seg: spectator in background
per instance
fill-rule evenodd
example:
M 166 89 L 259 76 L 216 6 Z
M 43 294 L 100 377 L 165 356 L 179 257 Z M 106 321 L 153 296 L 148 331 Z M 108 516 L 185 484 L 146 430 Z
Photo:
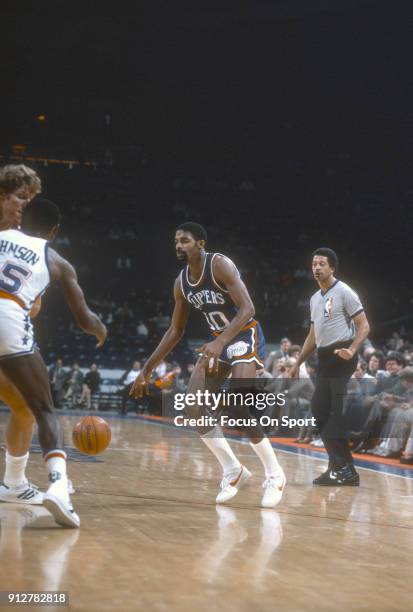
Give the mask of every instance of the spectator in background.
M 298 345 L 291 345 L 291 346 L 288 351 L 289 357 L 293 359 L 297 360 L 300 354 L 302 346 Z M 309 378 L 309 375 L 305 363 L 300 364 L 299 373 L 299 378 Z
M 364 402 L 367 397 L 374 397 L 377 383 L 377 379 L 367 373 L 367 364 L 363 359 L 359 359 L 357 367 L 351 378 L 347 387 L 346 397 L 344 399 L 344 411 L 350 435 L 352 450 L 358 452 L 362 450 L 367 450 L 371 444 L 371 440 L 368 440 L 366 422 L 367 424 L 370 418 L 369 411 L 365 409 Z
M 390 409 L 393 405 L 392 397 L 403 393 L 404 389 L 400 382 L 400 375 L 403 369 L 404 360 L 400 354 L 393 353 L 389 353 L 385 361 L 386 375 L 378 379 L 374 395 L 367 396 L 363 403 L 365 409 L 370 409 L 372 419 L 383 415 L 383 409 Z
M 367 373 L 376 378 L 382 377 L 385 373 L 384 369 L 384 356 L 382 352 L 375 350 L 370 356 L 368 362 L 368 368 Z
M 82 394 L 80 401 L 86 403 L 86 407 L 89 411 L 91 408 L 91 396 L 99 392 L 101 381 L 101 377 L 98 371 L 97 366 L 94 362 L 90 368 L 89 372 L 85 376 L 83 387 Z
M 365 397 L 363 401 L 363 406 L 368 415 L 365 422 L 364 431 L 365 436 L 372 438 L 377 437 L 383 438 L 387 436 L 387 430 L 390 425 L 386 423 L 391 412 L 397 405 L 397 398 L 401 396 L 405 393 L 405 387 L 400 380 L 400 376 L 403 370 L 405 362 L 403 356 L 399 353 L 395 351 L 388 353 L 385 362 L 386 371 L 384 376 L 378 379 L 374 394 Z M 383 450 L 380 444 L 367 452 L 381 456 Z
M 294 359 L 297 359 L 301 351 L 301 346 L 299 345 L 291 345 L 288 351 L 288 356 Z
M 287 382 L 285 379 L 287 378 L 286 370 L 286 366 L 287 358 L 278 358 L 276 362 L 274 373 L 271 377 L 267 384 L 266 389 L 275 394 L 283 392 L 286 386 Z
M 186 384 L 183 372 L 181 366 L 176 362 L 174 362 L 173 367 L 174 378 L 173 387 L 173 391 L 176 392 L 184 392 L 186 389 Z
M 305 363 L 307 372 L 309 376 L 313 383 L 315 383 L 317 374 L 317 361 L 314 357 L 310 357 Z
M 303 418 L 310 415 L 310 404 L 314 389 L 314 385 L 308 375 L 303 378 L 291 378 L 290 372 L 297 361 L 296 359 L 289 357 L 285 363 L 285 377 L 287 380 L 286 390 L 288 390 L 288 401 L 286 407 L 288 404 L 288 415 L 293 418 Z
M 65 395 L 65 399 L 71 399 L 72 407 L 73 408 L 80 402 L 80 398 L 82 394 L 83 385 L 84 377 L 81 371 L 78 363 L 74 363 L 73 367 L 68 376 L 67 383 L 67 390 Z
M 51 388 L 54 405 L 58 408 L 60 406 L 64 397 L 65 393 L 66 380 L 68 375 L 67 370 L 63 366 L 63 362 L 60 358 L 56 360 L 56 364 L 51 366 L 49 370 L 49 377 Z
M 391 411 L 389 415 L 382 431 L 382 439 L 379 445 L 371 451 L 372 454 L 387 458 L 392 458 L 399 457 L 401 451 L 405 444 L 406 439 L 410 437 L 413 423 L 413 368 L 407 367 L 399 374 L 400 388 L 400 395 L 390 395 L 392 402 Z M 409 455 L 409 449 L 407 454 Z
M 402 354 L 396 351 L 390 351 L 387 355 L 385 361 L 385 374 L 379 379 L 377 387 L 377 393 L 390 389 L 396 386 L 399 381 L 400 374 L 405 366 L 406 364 L 405 360 Z
M 169 393 L 177 391 L 185 391 L 185 381 L 182 375 L 182 370 L 180 366 L 176 361 L 172 363 L 167 363 L 166 373 L 161 377 L 155 378 L 154 383 L 155 387 L 163 393 Z
M 282 414 L 288 415 L 290 418 L 305 419 L 310 419 L 311 415 L 311 401 L 314 391 L 315 385 L 306 371 L 306 376 L 301 376 L 301 366 L 299 379 L 291 378 L 291 371 L 298 359 L 290 357 L 285 364 L 285 377 L 290 380 L 286 381 L 289 383 L 286 389 L 288 393 L 287 397 L 287 401 L 284 407 Z M 309 424 L 299 428 L 296 441 L 300 443 L 310 443 L 313 438 L 315 428 Z M 308 420 L 307 423 L 311 422 Z
M 368 339 L 366 339 L 363 344 L 359 354 L 363 360 L 367 363 L 368 363 L 370 358 L 372 354 L 376 352 L 375 348 L 372 345 Z
M 155 369 L 155 373 L 158 378 L 162 378 L 166 373 L 168 370 L 169 365 L 163 359 Z
M 121 407 L 120 414 L 125 415 L 127 414 L 127 403 L 130 398 L 129 393 L 131 389 L 134 382 L 139 374 L 141 369 L 141 365 L 140 361 L 134 361 L 131 369 L 126 371 L 119 380 L 119 384 L 124 385 L 124 387 L 121 392 L 122 398 L 122 402 Z
M 367 373 L 367 368 L 368 368 L 367 364 L 364 360 L 360 359 L 359 360 L 356 369 L 351 378 L 362 379 L 374 379 L 374 376 L 371 375 Z
M 280 343 L 280 347 L 278 351 L 276 351 L 278 359 L 279 358 L 288 358 L 289 356 L 289 351 L 291 347 L 291 342 L 289 338 L 285 337 L 283 338 L 282 338 Z
M 273 377 L 277 376 L 280 372 L 277 372 L 278 366 L 278 361 L 281 359 L 285 359 L 289 357 L 289 350 L 291 347 L 291 341 L 286 337 L 281 339 L 280 348 L 274 351 L 270 352 L 265 362 L 265 370 L 269 371 Z
M 149 332 L 147 327 L 143 321 L 139 320 L 136 331 L 137 331 L 137 336 L 140 340 L 144 341 L 148 338 Z
M 256 371 L 256 378 L 272 380 L 273 377 L 272 376 L 269 372 L 264 369 L 266 368 L 258 368 Z
M 391 350 L 399 352 L 403 350 L 404 346 L 404 341 L 402 337 L 396 332 L 394 332 L 391 337 L 389 341 L 387 343 L 388 348 Z

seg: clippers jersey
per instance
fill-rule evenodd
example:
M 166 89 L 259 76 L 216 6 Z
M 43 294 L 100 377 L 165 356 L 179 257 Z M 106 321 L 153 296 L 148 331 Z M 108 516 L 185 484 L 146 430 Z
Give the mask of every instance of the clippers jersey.
M 198 311 L 202 313 L 211 332 L 221 332 L 227 328 L 234 317 L 237 313 L 238 309 L 231 298 L 227 290 L 220 286 L 215 279 L 213 274 L 212 267 L 213 261 L 216 255 L 221 255 L 218 253 L 206 253 L 203 270 L 199 281 L 192 284 L 189 280 L 189 265 L 181 271 L 180 280 L 182 292 L 186 300 Z
M 43 294 L 50 282 L 50 275 L 47 260 L 47 241 L 40 238 L 32 237 L 14 229 L 0 231 L 0 298 L 2 293 L 8 294 L 26 310 L 30 310 L 37 297 Z

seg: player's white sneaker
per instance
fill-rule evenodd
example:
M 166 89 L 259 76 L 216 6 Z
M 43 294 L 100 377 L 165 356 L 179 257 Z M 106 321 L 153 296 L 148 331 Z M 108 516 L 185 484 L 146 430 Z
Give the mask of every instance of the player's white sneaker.
M 55 518 L 56 523 L 62 526 L 72 528 L 78 528 L 80 525 L 80 520 L 74 509 L 70 499 L 68 487 L 68 481 L 66 477 L 62 478 L 60 474 L 56 478 L 56 472 L 53 472 L 48 476 L 51 483 L 47 491 L 44 496 L 43 504 Z
M 261 506 L 265 508 L 272 508 L 276 506 L 281 500 L 285 486 L 286 482 L 286 478 L 282 468 L 277 476 L 272 476 L 266 479 L 263 484 L 264 494 L 262 499 Z
M 221 490 L 218 494 L 216 498 L 216 503 L 224 503 L 230 500 L 237 494 L 241 487 L 245 485 L 247 481 L 251 478 L 252 474 L 245 466 L 241 466 L 240 471 L 234 474 L 234 473 L 226 475 L 222 480 L 220 484 Z
M 0 502 L 5 502 L 32 505 L 41 505 L 43 502 L 44 493 L 40 491 L 38 487 L 27 481 L 22 484 L 14 487 L 3 484 L 0 485 Z
M 311 445 L 315 447 L 324 448 L 324 444 L 321 438 L 317 438 L 310 442 L 310 446 Z

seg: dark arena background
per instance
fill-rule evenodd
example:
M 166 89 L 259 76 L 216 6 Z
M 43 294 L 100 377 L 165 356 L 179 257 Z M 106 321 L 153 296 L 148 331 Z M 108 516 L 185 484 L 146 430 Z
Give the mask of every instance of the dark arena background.
M 333 610 L 395 611 L 411 609 L 410 557 L 413 541 L 413 289 L 409 273 L 413 255 L 413 146 L 412 5 L 408 2 L 383 3 L 371 0 L 268 0 L 225 2 L 201 1 L 192 4 L 141 2 L 134 6 L 66 3 L 7 3 L 1 9 L 2 95 L 0 105 L 0 166 L 23 163 L 36 171 L 42 180 L 42 197 L 55 201 L 62 213 L 61 229 L 52 247 L 74 265 L 88 304 L 105 323 L 109 334 L 103 348 L 77 328 L 59 287 L 52 285 L 43 298 L 41 311 L 34 323 L 36 340 L 48 369 L 53 399 L 64 435 L 69 474 L 76 491 L 72 499 L 82 522 L 80 530 L 61 529 L 42 505 L 0 503 L 0 605 L 10 592 L 67 592 L 73 610 L 171 610 L 282 611 Z M 189 220 L 203 225 L 208 233 L 207 251 L 225 254 L 235 262 L 251 296 L 266 338 L 265 371 L 267 390 L 290 391 L 295 398 L 287 416 L 308 416 L 319 365 L 315 352 L 302 367 L 309 388 L 293 388 L 303 381 L 289 378 L 310 327 L 309 297 L 318 289 L 311 270 L 312 254 L 317 247 L 331 247 L 339 256 L 338 276 L 358 293 L 368 318 L 371 333 L 361 346 L 358 367 L 349 384 L 345 408 L 351 447 L 361 487 L 312 487 L 312 480 L 327 467 L 327 454 L 317 428 L 272 426 L 266 433 L 288 478 L 284 497 L 276 509 L 260 508 L 262 466 L 244 436 L 227 431 L 234 452 L 253 469 L 254 481 L 227 505 L 214 504 L 221 476 L 219 466 L 195 433 L 178 431 L 165 408 L 168 396 L 185 389 L 199 354 L 195 350 L 209 340 L 196 312 L 191 314 L 184 338 L 152 373 L 149 397 L 136 400 L 129 396 L 134 380 L 170 325 L 174 305 L 173 284 L 183 265 L 175 258 L 176 227 Z M 72 445 L 72 427 L 87 413 L 105 418 L 113 431 L 109 450 L 96 456 L 83 454 Z M 36 431 L 27 468 L 30 479 L 44 491 L 48 484 Z M 1 405 L 0 420 L 4 448 L 9 407 Z

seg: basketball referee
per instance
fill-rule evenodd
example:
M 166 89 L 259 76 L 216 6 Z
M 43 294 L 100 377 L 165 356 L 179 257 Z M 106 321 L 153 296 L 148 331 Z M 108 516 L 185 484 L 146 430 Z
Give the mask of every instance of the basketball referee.
M 359 476 L 354 467 L 353 459 L 349 447 L 345 419 L 343 412 L 343 401 L 349 379 L 356 368 L 358 358 L 357 351 L 369 332 L 369 325 L 358 295 L 345 283 L 335 278 L 338 268 L 338 259 L 336 253 L 328 248 L 320 248 L 313 252 L 312 265 L 312 272 L 320 288 L 310 299 L 311 326 L 298 360 L 291 373 L 291 377 L 298 377 L 300 365 L 317 349 L 318 357 L 318 368 L 316 385 L 312 400 L 312 412 L 329 458 L 328 470 L 313 481 L 314 485 L 338 485 L 359 486 Z

